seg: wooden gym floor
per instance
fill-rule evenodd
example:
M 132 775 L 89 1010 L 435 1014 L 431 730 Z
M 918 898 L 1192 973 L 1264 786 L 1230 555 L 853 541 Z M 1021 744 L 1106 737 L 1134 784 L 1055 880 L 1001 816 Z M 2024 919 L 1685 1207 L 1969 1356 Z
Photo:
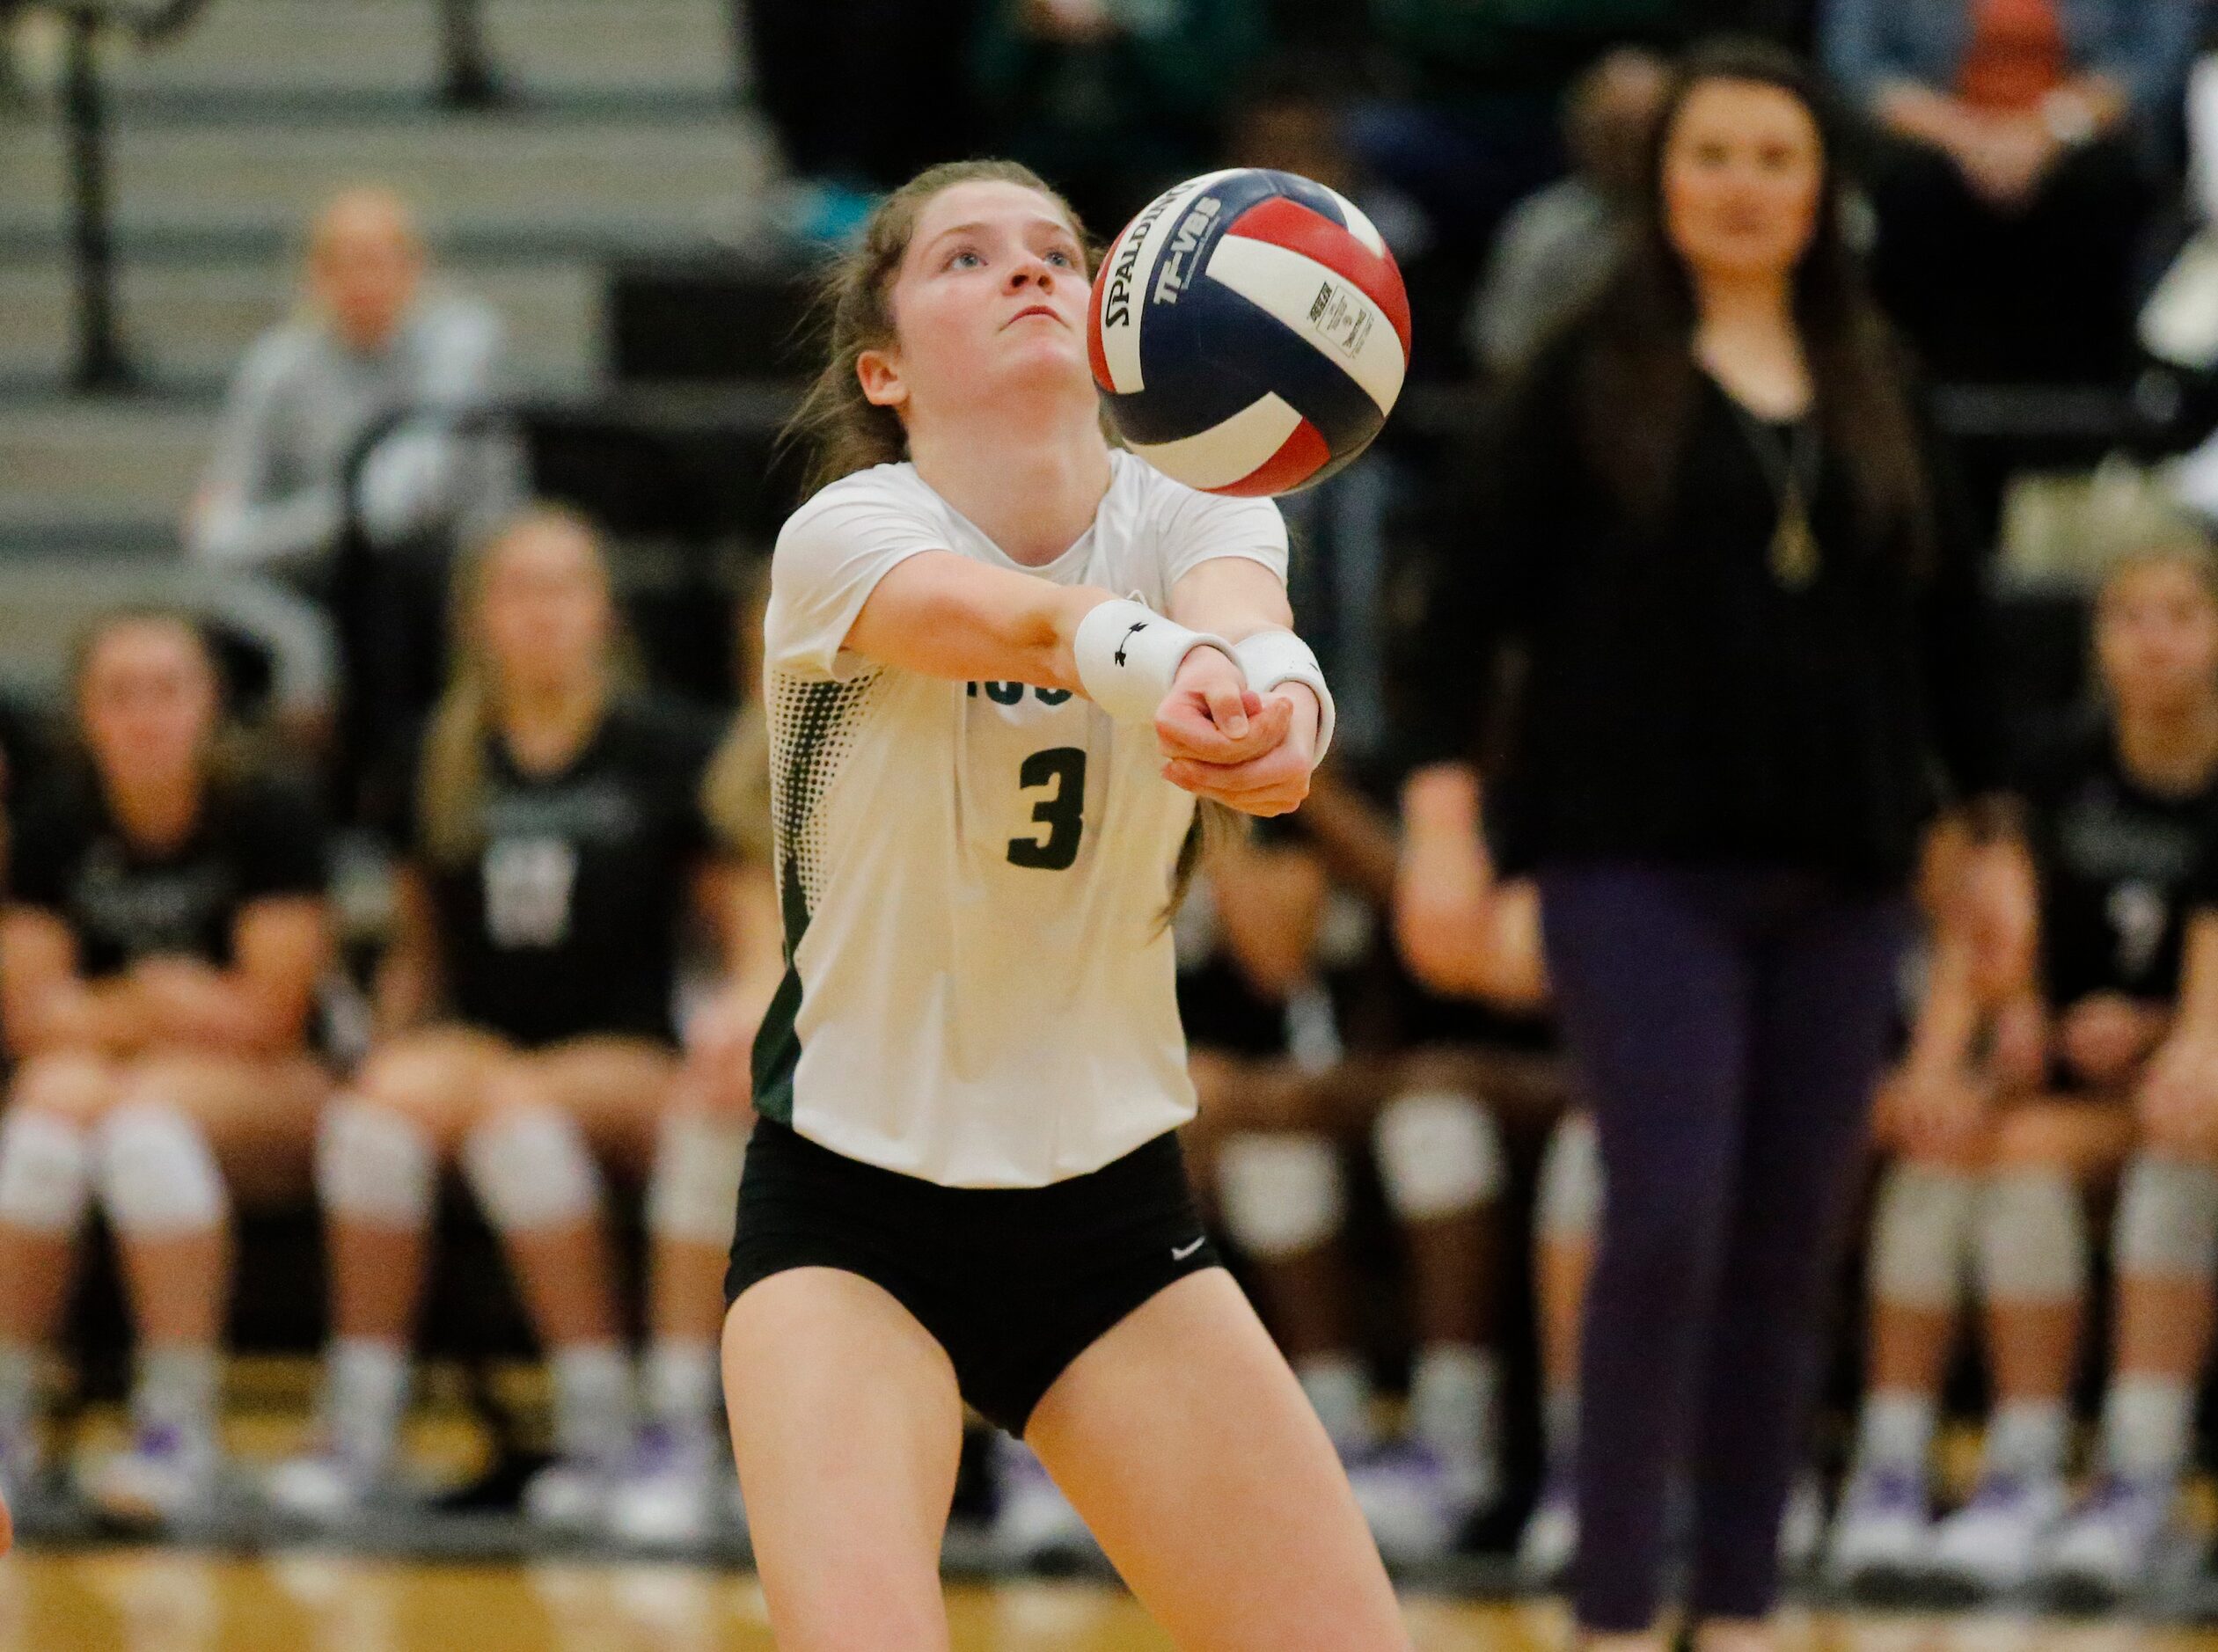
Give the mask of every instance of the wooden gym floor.
M 389 1563 L 296 1551 L 248 1560 L 172 1549 L 33 1550 L 0 1561 L 0 1652 L 765 1652 L 772 1647 L 758 1589 L 746 1574 L 670 1565 L 534 1564 L 530 1566 Z M 1797 1617 L 1791 1623 L 1787 1652 L 2218 1652 L 2218 1633 L 1975 1614 L 1952 1617 Z M 1127 1599 L 1094 1583 L 955 1585 L 950 1597 L 957 1652 L 1168 1652 L 1169 1643 Z M 1476 1605 L 1411 1597 L 1408 1613 L 1421 1652 L 1560 1652 L 1570 1644 L 1561 1612 L 1549 1605 Z

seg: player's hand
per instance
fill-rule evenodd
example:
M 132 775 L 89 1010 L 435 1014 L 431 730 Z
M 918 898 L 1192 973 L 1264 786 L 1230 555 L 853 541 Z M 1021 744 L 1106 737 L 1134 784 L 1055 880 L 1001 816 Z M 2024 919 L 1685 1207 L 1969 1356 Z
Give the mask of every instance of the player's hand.
M 165 1036 L 195 1042 L 231 1043 L 241 1037 L 240 1012 L 237 997 L 220 972 L 201 961 L 184 957 L 156 957 L 142 960 L 132 968 L 129 979 L 156 1030 Z
M 2151 1145 L 2192 1152 L 2204 1151 L 2218 1141 L 2218 1034 L 2181 1028 L 2166 1039 L 2151 1057 L 2136 1098 L 2136 1110 Z
M 2163 1014 L 2116 992 L 2100 992 L 2078 1000 L 2064 1013 L 2059 1029 L 2059 1045 L 2064 1060 L 2077 1077 L 2095 1086 L 2115 1086 L 2126 1083 L 2163 1036 L 2166 1025 Z
M 1951 1160 L 1969 1152 L 1985 1135 L 1992 1098 L 1992 1088 L 1955 1064 L 1913 1064 L 1890 1078 L 1882 1086 L 1877 1100 L 1875 1124 L 1878 1137 L 1897 1149 Z
M 1174 757 L 1163 768 L 1164 778 L 1182 789 L 1252 815 L 1268 817 L 1292 812 L 1308 796 L 1321 709 L 1314 693 L 1305 685 L 1289 683 L 1260 698 L 1260 710 L 1244 717 L 1250 736 L 1276 730 L 1277 738 L 1259 755 L 1232 762 L 1203 761 L 1190 757 Z M 1258 698 L 1243 690 L 1246 700 Z
M 1230 657 L 1214 647 L 1193 648 L 1181 666 L 1170 691 L 1157 710 L 1155 723 L 1160 749 L 1167 763 L 1188 762 L 1221 765 L 1238 764 L 1264 756 L 1282 744 L 1291 722 L 1292 702 L 1277 694 L 1267 699 L 1247 689 L 1241 669 Z
M 684 1057 L 679 1082 L 695 1105 L 722 1117 L 743 1117 L 751 1110 L 751 1048 L 759 1020 L 757 1005 L 743 1002 L 728 989 L 703 1004 L 687 1018 L 684 1030 Z
M 1437 992 L 1456 996 L 1477 996 L 1488 977 L 1483 961 L 1494 892 L 1492 870 L 1475 834 L 1469 842 L 1406 843 L 1397 867 L 1393 914 L 1395 938 L 1405 964 L 1420 983 Z

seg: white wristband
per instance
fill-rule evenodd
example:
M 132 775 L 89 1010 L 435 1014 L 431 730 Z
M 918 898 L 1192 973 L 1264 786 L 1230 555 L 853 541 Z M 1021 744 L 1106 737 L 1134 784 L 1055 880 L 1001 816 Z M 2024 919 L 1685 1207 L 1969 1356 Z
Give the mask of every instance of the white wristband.
M 1185 627 L 1131 599 L 1115 599 L 1094 607 L 1081 619 L 1072 642 L 1079 679 L 1087 696 L 1117 720 L 1152 723 L 1186 657 L 1197 647 L 1213 647 L 1237 662 L 1237 654 L 1224 639 Z
M 1259 695 L 1291 681 L 1311 688 L 1321 709 L 1312 768 L 1322 762 L 1330 746 L 1336 719 L 1334 699 L 1312 648 L 1291 630 L 1275 627 L 1251 633 L 1234 647 L 1233 653 L 1246 676 L 1248 687 Z

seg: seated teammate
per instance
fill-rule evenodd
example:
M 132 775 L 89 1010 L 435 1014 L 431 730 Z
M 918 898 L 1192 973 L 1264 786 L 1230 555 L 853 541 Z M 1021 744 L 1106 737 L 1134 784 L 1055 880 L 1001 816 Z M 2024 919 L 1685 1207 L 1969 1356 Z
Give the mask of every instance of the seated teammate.
M 2068 1391 L 2079 1348 L 2088 1274 L 2085 1195 L 2115 1178 L 2140 1136 L 2152 1064 L 2171 1034 L 2185 918 L 2218 798 L 2218 604 L 2205 550 L 2168 545 L 2126 560 L 2103 584 L 2094 625 L 2105 713 L 2030 764 L 2025 781 L 2027 875 L 2039 917 L 2030 978 L 1944 928 L 1921 1034 L 1881 1108 L 1881 1133 L 1899 1155 L 1881 1187 L 1870 1242 L 1870 1382 L 1852 1468 L 1830 1543 L 1829 1568 L 1848 1583 L 1925 1573 L 1981 1591 L 2010 1589 L 2057 1561 L 2121 1575 L 2148 1553 L 2185 1455 L 2201 1332 L 2178 1337 L 2163 1328 L 2207 1320 L 2210 1239 L 2218 1183 L 2162 1141 L 2136 1161 L 2119 1202 L 2116 1243 L 2121 1373 L 2105 1420 L 2103 1488 L 2074 1531 L 2064 1533 Z M 1932 1528 L 1928 1451 L 1967 1268 L 1982 1300 L 1996 1398 L 1975 1494 L 1964 1509 Z M 1975 1060 L 1975 1032 L 1985 1015 L 1989 1049 Z
M 322 829 L 310 804 L 258 768 L 223 727 L 219 677 L 205 639 L 187 618 L 153 610 L 119 612 L 94 624 L 79 651 L 73 681 L 78 753 L 25 803 L 11 859 L 9 903 L 0 923 L 0 1015 L 17 1067 L 0 1135 L 0 1480 L 18 1500 L 35 1487 L 37 1363 L 70 1289 L 80 1217 L 96 1195 L 114 1233 L 140 1347 L 129 1448 L 87 1466 L 85 1490 L 116 1517 L 174 1522 L 204 1512 L 217 1480 L 220 1337 L 226 1319 L 232 1204 L 304 1194 L 316 1115 L 329 1081 L 309 1047 L 309 1022 L 328 953 Z
M 1222 1224 L 1248 1259 L 1274 1332 L 1339 1451 L 1381 1550 L 1400 1560 L 1445 1553 L 1499 1495 L 1498 1362 L 1493 1349 L 1492 1279 L 1502 1157 L 1496 1124 L 1463 1052 L 1404 1049 L 1409 990 L 1374 947 L 1375 910 L 1357 891 L 1367 859 L 1392 866 L 1391 837 L 1374 858 L 1329 829 L 1332 819 L 1363 806 L 1326 775 L 1294 840 L 1250 846 L 1211 868 L 1206 911 L 1219 934 L 1215 955 L 1182 975 L 1182 1010 L 1195 1040 L 1206 1179 Z M 1347 1154 L 1366 1150 L 1402 1245 L 1415 1333 L 1407 1435 L 1383 1442 L 1375 1429 L 1370 1370 L 1356 1334 L 1353 1282 L 1342 1246 Z
M 503 1243 L 552 1369 L 556 1460 L 526 1488 L 532 1518 L 571 1529 L 608 1519 L 622 1537 L 682 1543 L 706 1532 L 721 1475 L 715 1419 L 719 1281 L 749 1115 L 739 1056 L 776 977 L 774 903 L 763 874 L 737 874 L 703 810 L 711 741 L 689 718 L 626 691 L 619 675 L 618 619 L 605 563 L 589 524 L 564 511 L 540 508 L 520 517 L 462 574 L 456 673 L 423 740 L 397 937 L 378 979 L 378 1039 L 361 1070 L 326 1113 L 318 1145 L 317 1181 L 329 1224 L 334 1336 L 326 1382 L 321 1450 L 282 1467 L 269 1485 L 275 1503 L 299 1518 L 348 1518 L 387 1483 L 408 1387 L 408 1341 L 421 1289 L 440 1166 L 456 1165 Z M 645 1177 L 652 1275 L 643 1390 L 648 1424 L 634 1443 L 632 1363 L 621 1342 L 600 1162 Z M 704 1035 L 695 1061 L 680 1056 L 674 1018 L 684 931 L 695 916 L 738 961 L 728 998 L 695 1018 Z

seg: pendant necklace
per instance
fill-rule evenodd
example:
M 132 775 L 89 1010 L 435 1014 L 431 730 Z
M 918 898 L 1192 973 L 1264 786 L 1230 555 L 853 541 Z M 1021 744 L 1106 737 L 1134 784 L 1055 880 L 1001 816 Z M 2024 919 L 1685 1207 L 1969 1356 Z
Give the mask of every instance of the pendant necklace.
M 1776 498 L 1779 515 L 1768 548 L 1768 565 L 1774 581 L 1785 589 L 1798 591 L 1808 588 L 1819 570 L 1820 551 L 1810 518 L 1810 505 L 1815 495 L 1819 455 L 1815 423 L 1806 417 L 1793 425 L 1787 437 L 1734 401 L 1733 410 Z

